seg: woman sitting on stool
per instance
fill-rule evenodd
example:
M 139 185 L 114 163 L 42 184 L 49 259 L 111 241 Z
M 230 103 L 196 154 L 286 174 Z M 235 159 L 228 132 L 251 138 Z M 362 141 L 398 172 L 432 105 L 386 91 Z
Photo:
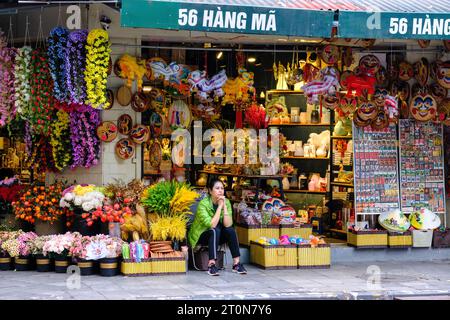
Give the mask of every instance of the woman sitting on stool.
M 240 256 L 239 245 L 235 229 L 233 228 L 232 213 L 232 207 L 230 202 L 224 195 L 224 186 L 221 180 L 213 179 L 208 185 L 209 195 L 199 202 L 195 217 L 188 234 L 188 241 L 192 248 L 199 244 L 208 246 L 209 253 L 208 274 L 214 276 L 219 275 L 217 266 L 216 265 L 217 253 L 219 245 L 226 243 L 229 245 L 233 260 L 233 266 L 232 271 L 241 274 L 245 274 L 248 272 L 240 262 Z

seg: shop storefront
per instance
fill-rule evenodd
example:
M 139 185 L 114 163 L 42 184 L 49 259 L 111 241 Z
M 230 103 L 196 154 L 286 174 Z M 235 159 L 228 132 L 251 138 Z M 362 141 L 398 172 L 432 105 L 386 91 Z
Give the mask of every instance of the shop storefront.
M 439 3 L 433 2 L 433 12 L 416 3 L 409 14 L 402 5 L 344 1 L 339 4 L 260 1 L 206 3 L 202 1 L 121 1 L 121 9 L 104 5 L 78 6 L 80 20 L 77 26 L 77 8 L 45 6 L 59 20 L 43 20 L 40 9 L 28 8 L 34 28 L 20 9 L 11 24 L 1 25 L 6 35 L 0 63 L 6 79 L 1 87 L 4 97 L 3 165 L 5 178 L 17 173 L 17 179 L 2 181 L 5 221 L 15 216 L 25 231 L 34 230 L 40 236 L 59 233 L 60 237 L 38 238 L 33 234 L 3 233 L 1 257 L 7 270 L 13 256 L 18 264 L 26 264 L 32 253 L 57 259 L 59 268 L 76 261 L 89 274 L 92 260 L 115 274 L 142 275 L 185 272 L 187 213 L 204 194 L 207 182 L 214 178 L 220 179 L 234 208 L 233 218 L 241 247 L 249 249 L 250 262 L 266 268 L 331 267 L 333 245 L 347 245 L 362 248 L 404 248 L 445 246 L 447 171 L 449 110 L 450 16 Z M 72 241 L 72 260 L 65 259 L 63 252 L 53 252 L 48 247 L 59 241 Z M 94 243 L 105 243 L 111 251 L 94 257 Z M 19 242 L 30 243 L 30 251 L 17 253 L 10 247 Z M 175 207 L 161 207 L 161 203 L 177 201 Z M 29 81 L 29 87 L 19 83 L 18 79 Z M 168 181 L 178 181 L 179 187 L 172 187 Z M 9 204 L 14 197 L 22 204 Z M 92 238 L 79 238 L 75 231 Z

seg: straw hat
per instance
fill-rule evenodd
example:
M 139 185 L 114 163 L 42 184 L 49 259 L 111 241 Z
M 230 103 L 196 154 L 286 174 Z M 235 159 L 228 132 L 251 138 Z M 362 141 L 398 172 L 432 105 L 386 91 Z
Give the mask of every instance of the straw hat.
M 425 208 L 421 208 L 421 209 L 412 213 L 411 214 L 409 218 L 410 221 L 412 226 L 417 229 L 421 230 L 428 229 L 434 229 L 438 228 L 441 224 L 441 221 L 438 215 Z
M 408 230 L 410 226 L 410 223 L 407 217 L 398 209 L 392 211 L 383 213 L 379 215 L 378 220 L 381 226 L 385 228 L 387 230 L 393 232 L 404 232 Z

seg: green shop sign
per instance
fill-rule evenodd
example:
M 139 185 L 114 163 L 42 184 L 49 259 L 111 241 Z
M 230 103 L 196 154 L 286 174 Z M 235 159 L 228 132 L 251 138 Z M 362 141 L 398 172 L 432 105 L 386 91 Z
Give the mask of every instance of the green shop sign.
M 330 37 L 331 33 L 334 15 L 333 11 L 290 9 L 263 7 L 241 6 L 236 3 L 232 5 L 220 5 L 166 1 L 130 0 L 122 0 L 121 21 L 121 27 L 152 28 L 156 29 L 183 30 L 234 33 L 275 35 L 309 37 Z
M 450 39 L 450 13 L 434 13 L 436 14 L 416 13 L 372 12 L 373 13 L 362 12 L 340 11 L 339 18 L 338 37 L 345 38 L 361 38 L 384 39 L 418 39 L 441 40 Z

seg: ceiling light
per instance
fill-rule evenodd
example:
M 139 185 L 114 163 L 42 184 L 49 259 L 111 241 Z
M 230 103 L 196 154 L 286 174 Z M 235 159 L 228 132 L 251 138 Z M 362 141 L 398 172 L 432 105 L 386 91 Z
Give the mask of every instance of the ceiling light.
M 223 52 L 221 51 L 217 53 L 216 57 L 218 60 L 222 58 L 223 54 Z
M 252 63 L 256 62 L 256 58 L 254 57 L 250 57 L 246 60 L 250 63 Z

